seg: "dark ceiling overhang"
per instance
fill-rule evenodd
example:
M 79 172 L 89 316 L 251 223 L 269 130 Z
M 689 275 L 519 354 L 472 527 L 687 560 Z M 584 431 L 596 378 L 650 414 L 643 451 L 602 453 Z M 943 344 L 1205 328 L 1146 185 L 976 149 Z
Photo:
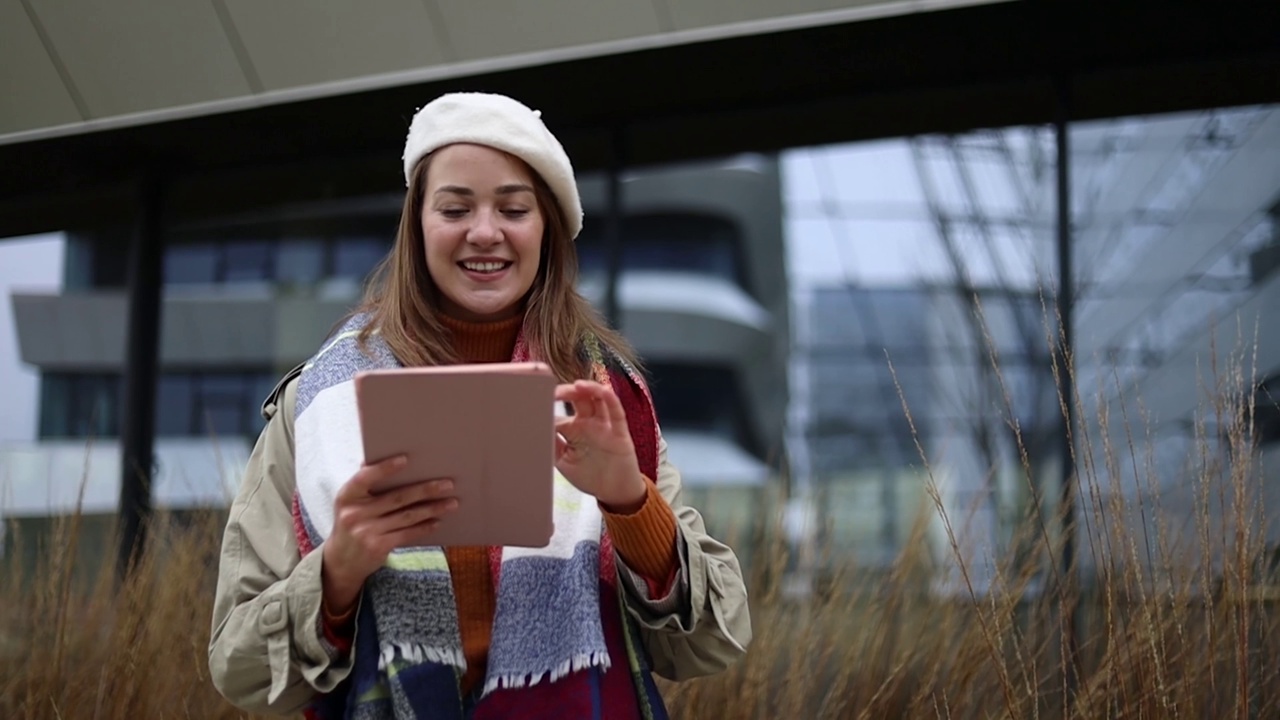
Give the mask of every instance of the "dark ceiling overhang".
M 508 93 L 541 110 L 581 171 L 603 168 L 611 161 L 614 133 L 623 137 L 627 162 L 634 165 L 883 137 L 1052 122 L 1057 111 L 1055 83 L 1065 79 L 1073 120 L 1280 101 L 1280 4 L 1017 1 L 718 40 L 516 69 L 501 72 L 0 146 L 0 237 L 130 222 L 134 182 L 146 173 L 160 173 L 169 188 L 169 212 L 180 219 L 286 203 L 401 189 L 399 161 L 405 128 L 414 109 L 441 92 L 464 89 Z

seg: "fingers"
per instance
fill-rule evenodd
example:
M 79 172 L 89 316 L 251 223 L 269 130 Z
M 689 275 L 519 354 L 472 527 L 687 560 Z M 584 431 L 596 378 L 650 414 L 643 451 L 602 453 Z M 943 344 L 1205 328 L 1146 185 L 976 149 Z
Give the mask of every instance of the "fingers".
M 446 516 L 458 507 L 458 502 L 455 498 L 422 502 L 400 508 L 395 511 L 379 518 L 379 533 L 386 535 L 393 534 L 405 529 L 424 524 L 434 525 L 437 521 Z
M 376 488 L 405 467 L 407 458 L 397 457 L 364 466 L 339 491 L 335 501 L 335 522 L 350 531 L 363 527 L 378 537 L 405 527 L 433 520 L 455 509 L 458 501 L 453 497 L 454 483 L 449 478 L 412 482 L 384 492 L 375 492 Z
M 555 399 L 572 403 L 574 410 L 574 417 L 584 419 L 597 418 L 612 423 L 626 423 L 625 411 L 612 388 L 592 381 L 579 380 L 572 384 L 563 384 L 556 387 Z
M 433 544 L 431 539 L 439 520 L 429 520 L 414 525 L 408 526 L 396 531 L 389 533 L 386 537 L 391 548 L 418 547 Z
M 350 502 L 338 508 L 334 530 L 341 528 L 342 533 L 362 544 L 368 552 L 383 556 L 392 549 L 406 544 L 417 545 L 426 544 L 410 540 L 425 538 L 439 521 L 457 509 L 459 502 L 455 497 L 442 497 L 441 494 L 451 492 L 452 484 L 448 481 L 431 481 L 407 486 L 380 496 L 375 496 L 362 502 Z
M 584 381 L 579 381 L 572 384 L 559 385 L 556 389 L 555 398 L 572 404 L 574 414 L 571 419 L 588 419 L 594 415 L 594 407 L 591 401 L 591 397 L 583 387 Z
M 334 530 L 326 542 L 326 562 L 336 568 L 345 568 L 363 581 L 383 563 L 388 553 L 394 548 L 429 544 L 428 540 L 438 522 L 458 507 L 458 499 L 453 497 L 454 483 L 448 479 L 414 482 L 383 492 L 374 492 L 376 488 L 402 471 L 407 464 L 407 458 L 400 456 L 364 466 L 339 490 L 335 502 Z
M 440 478 L 412 481 L 386 491 L 378 491 L 378 487 L 392 478 L 407 466 L 407 456 L 401 455 L 363 466 L 340 488 L 335 500 L 344 504 L 355 502 L 373 503 L 381 514 L 392 511 L 401 506 L 418 502 L 446 497 L 453 489 L 452 480 Z
M 597 395 L 599 404 L 599 408 L 602 414 L 608 417 L 611 423 L 625 425 L 626 421 L 626 414 L 621 402 L 617 395 L 612 388 L 601 387 Z
M 453 482 L 447 478 L 412 483 L 373 497 L 369 504 L 369 512 L 376 517 L 398 512 L 407 507 L 425 502 L 451 499 L 454 488 Z
M 399 455 L 374 463 L 365 465 L 339 490 L 338 498 L 346 497 L 351 499 L 362 496 L 370 496 L 374 494 L 374 488 L 391 478 L 406 467 L 408 460 L 406 455 Z

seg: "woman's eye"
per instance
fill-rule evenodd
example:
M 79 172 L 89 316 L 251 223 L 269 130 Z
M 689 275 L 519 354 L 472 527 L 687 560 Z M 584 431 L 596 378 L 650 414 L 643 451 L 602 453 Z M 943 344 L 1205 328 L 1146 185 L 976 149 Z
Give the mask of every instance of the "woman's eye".
M 526 216 L 529 212 L 529 210 L 524 208 L 508 208 L 503 211 L 504 214 L 510 217 L 517 218 Z
M 440 211 L 442 215 L 448 218 L 458 218 L 463 216 L 467 211 L 463 208 L 445 208 Z

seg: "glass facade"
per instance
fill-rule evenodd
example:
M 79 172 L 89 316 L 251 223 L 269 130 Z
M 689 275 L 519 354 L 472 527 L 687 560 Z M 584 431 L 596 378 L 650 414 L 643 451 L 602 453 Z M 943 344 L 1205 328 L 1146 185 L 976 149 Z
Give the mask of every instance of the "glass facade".
M 120 416 L 120 380 L 118 374 L 78 373 L 59 375 L 44 373 L 41 378 L 39 438 L 64 438 L 113 437 L 118 435 Z
M 252 440 L 263 428 L 260 407 L 278 379 L 269 372 L 212 370 L 197 372 L 163 372 L 158 381 L 156 410 L 156 434 L 160 437 L 242 437 Z M 50 373 L 43 373 L 39 431 L 41 439 L 110 438 L 118 436 L 121 411 L 122 380 L 120 374 L 88 373 Z
M 711 215 L 666 213 L 628 216 L 623 226 L 621 266 L 629 271 L 679 271 L 715 277 L 749 288 L 741 256 L 743 252 L 741 231 L 731 219 Z M 606 272 L 607 250 L 598 228 L 599 222 L 588 221 L 577 241 L 581 271 L 585 274 Z
M 1082 552 L 1085 563 L 1102 567 L 1118 521 L 1143 530 L 1142 560 L 1174 577 L 1200 560 L 1184 554 L 1204 552 L 1214 566 L 1222 561 L 1222 546 L 1197 542 L 1198 532 L 1231 535 L 1238 531 L 1272 549 L 1280 546 L 1280 531 L 1273 522 L 1245 520 L 1226 500 L 1242 486 L 1251 508 L 1265 518 L 1280 504 L 1280 464 L 1276 464 L 1276 378 L 1280 376 L 1280 276 L 1277 250 L 1280 246 L 1280 108 L 1270 106 L 1218 109 L 1154 117 L 1123 118 L 1079 124 L 1072 129 L 1073 156 L 1078 167 L 1074 180 L 1075 282 L 1079 292 L 1077 362 L 1085 448 L 1081 451 Z M 1185 529 L 1161 523 L 1146 512 L 1154 502 L 1167 515 L 1185 520 Z
M 1055 148 L 1050 128 L 1018 128 L 793 150 L 782 155 L 796 322 L 790 452 L 800 493 L 810 496 L 819 543 L 837 550 L 832 568 L 889 563 L 909 549 L 919 518 L 931 516 L 930 555 L 942 570 L 933 579 L 935 589 L 961 590 L 954 559 L 961 558 L 978 590 L 1030 547 L 1017 534 L 1030 516 L 1053 517 L 1060 509 L 1065 426 L 1061 402 L 1071 402 L 1076 428 L 1078 547 L 1086 577 L 1107 563 L 1111 522 L 1141 528 L 1152 547 L 1142 553 L 1144 565 L 1193 567 L 1177 548 L 1197 548 L 1192 529 L 1157 528 L 1150 502 L 1184 522 L 1224 531 L 1233 522 L 1229 509 L 1206 507 L 1244 477 L 1258 513 L 1280 501 L 1277 438 L 1280 316 L 1280 109 L 1256 106 L 1071 125 L 1074 397 L 1059 398 L 1055 180 Z M 1269 546 L 1280 547 L 1280 531 L 1271 523 L 1254 526 Z M 952 527 L 937 524 L 942 509 Z
M 909 548 L 924 518 L 931 555 L 940 567 L 936 588 L 958 593 L 957 553 L 980 593 L 993 581 L 997 566 L 1021 550 L 1016 534 L 1034 494 L 1041 494 L 1058 462 L 1061 427 L 1051 366 L 1051 335 L 1044 302 L 1051 308 L 1056 287 L 1052 225 L 1052 134 L 1048 128 L 989 129 L 960 136 L 915 138 L 793 150 L 784 155 L 787 236 L 797 320 L 793 356 L 792 459 L 800 497 L 808 497 L 816 517 L 814 542 L 834 553 L 817 575 L 840 572 L 851 564 L 872 568 L 890 564 Z M 955 554 L 927 489 L 931 483 L 954 526 Z
M 276 284 L 288 286 L 307 286 L 334 279 L 362 282 L 393 245 L 396 217 L 375 216 L 334 219 L 304 223 L 281 221 L 228 225 L 175 231 L 165 249 L 163 276 L 167 286 Z M 68 289 L 123 288 L 127 283 L 127 262 L 128 232 L 106 230 L 93 233 L 74 233 L 70 235 L 67 281 Z
M 1075 257 L 1080 298 L 1081 352 L 1088 395 L 1112 394 L 1116 384 L 1127 385 L 1169 361 L 1213 323 L 1229 322 L 1240 306 L 1260 293 L 1276 276 L 1277 204 L 1280 193 L 1266 159 L 1280 115 L 1270 108 L 1246 108 L 1158 118 L 1127 119 L 1085 124 L 1072 132 L 1079 154 L 1090 158 L 1077 182 Z M 1116 377 L 1098 378 L 1097 372 L 1115 366 Z
M 268 282 L 295 285 L 307 285 L 330 279 L 363 281 L 391 247 L 392 237 L 343 236 L 328 240 L 296 238 L 265 240 L 229 240 L 213 242 L 175 243 L 166 250 L 164 277 L 168 285 L 205 284 L 239 284 Z

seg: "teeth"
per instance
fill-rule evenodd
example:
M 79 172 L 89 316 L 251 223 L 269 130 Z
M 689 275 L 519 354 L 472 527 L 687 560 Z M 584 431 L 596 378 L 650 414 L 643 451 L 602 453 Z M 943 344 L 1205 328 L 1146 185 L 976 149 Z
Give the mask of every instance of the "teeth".
M 463 265 L 466 269 L 477 272 L 495 272 L 503 269 L 506 263 L 496 262 L 464 262 Z

